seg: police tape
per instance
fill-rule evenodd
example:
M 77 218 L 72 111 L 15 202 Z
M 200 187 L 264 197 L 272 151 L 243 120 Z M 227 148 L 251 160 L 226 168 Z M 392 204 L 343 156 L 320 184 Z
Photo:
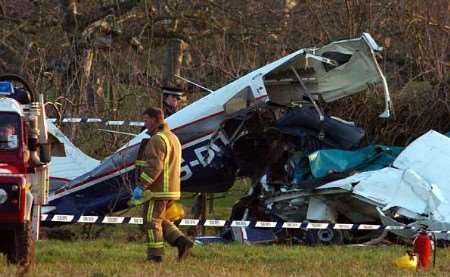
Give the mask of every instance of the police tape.
M 109 126 L 133 126 L 140 127 L 144 126 L 144 122 L 137 121 L 119 120 L 106 120 L 99 118 L 88 118 L 82 117 L 84 118 L 64 118 L 60 120 L 59 120 L 55 118 L 49 118 L 48 120 L 53 123 L 59 122 L 64 123 L 73 123 L 88 124 L 86 123 L 93 124 L 103 124 Z
M 206 219 L 202 220 L 198 219 L 182 219 L 178 225 L 181 226 L 193 226 L 216 227 L 243 227 L 291 229 L 325 229 L 348 230 L 354 231 L 359 230 L 363 231 L 378 230 L 420 230 L 420 227 L 416 226 L 410 226 L 400 225 L 396 226 L 392 225 L 388 226 L 384 225 L 368 224 L 331 223 L 321 222 L 287 222 L 281 221 L 277 222 L 269 221 L 221 220 L 211 219 Z M 145 223 L 142 217 L 130 217 L 108 216 L 82 216 L 55 214 L 41 214 L 41 221 L 46 222 L 75 223 L 106 224 L 130 224 L 141 225 Z M 450 234 L 450 230 L 431 230 L 431 233 Z

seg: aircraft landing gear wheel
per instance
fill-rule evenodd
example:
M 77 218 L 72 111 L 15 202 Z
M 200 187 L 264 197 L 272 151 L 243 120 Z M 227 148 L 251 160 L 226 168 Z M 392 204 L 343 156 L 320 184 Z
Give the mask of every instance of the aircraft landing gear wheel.
M 342 244 L 344 240 L 344 237 L 342 231 L 329 228 L 325 229 L 311 230 L 308 230 L 308 234 L 307 236 L 309 240 L 312 245 L 319 244 L 331 245 L 332 244 Z

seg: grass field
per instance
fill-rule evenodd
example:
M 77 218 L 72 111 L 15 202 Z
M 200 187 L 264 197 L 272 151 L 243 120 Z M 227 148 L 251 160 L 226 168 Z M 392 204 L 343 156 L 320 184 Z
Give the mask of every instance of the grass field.
M 405 248 L 400 246 L 380 247 L 351 247 L 347 246 L 333 247 L 275 246 L 250 246 L 234 244 L 226 245 L 197 246 L 193 252 L 193 256 L 181 264 L 175 260 L 176 250 L 167 248 L 166 259 L 162 264 L 151 264 L 145 261 L 145 249 L 143 243 L 117 241 L 100 239 L 93 241 L 64 242 L 60 241 L 39 241 L 37 249 L 37 256 L 35 266 L 30 269 L 29 276 L 168 276 L 174 275 L 179 276 L 384 276 L 448 276 L 450 269 L 450 250 L 439 249 L 436 268 L 425 272 L 412 272 L 395 268 L 392 263 L 393 259 L 403 253 Z M 18 273 L 18 269 L 13 266 L 7 266 L 3 258 L 0 262 L 0 276 L 12 276 Z
M 438 249 L 436 268 L 423 272 L 413 272 L 396 268 L 393 264 L 394 259 L 404 254 L 407 246 L 375 246 L 369 247 L 347 246 L 318 246 L 314 247 L 300 246 L 268 245 L 249 246 L 236 243 L 223 245 L 195 246 L 191 258 L 179 264 L 176 259 L 176 250 L 166 246 L 166 257 L 162 264 L 152 264 L 145 261 L 145 245 L 143 239 L 138 236 L 140 232 L 138 226 L 113 225 L 115 226 L 93 226 L 91 233 L 102 230 L 98 240 L 85 240 L 80 234 L 73 241 L 43 240 L 37 243 L 35 264 L 27 271 L 26 276 L 90 276 L 94 277 L 111 276 L 384 276 L 450 276 L 450 248 Z M 215 204 L 215 211 L 210 218 L 224 218 L 228 215 L 229 209 L 238 196 L 243 194 L 246 189 L 246 184 L 239 184 L 228 193 L 225 198 L 218 199 Z M 23 274 L 23 270 L 6 263 L 5 257 L 0 257 L 0 276 L 13 276 Z M 62 228 L 77 234 L 81 233 L 82 225 L 78 224 Z M 185 206 L 189 206 L 192 202 L 188 199 L 183 201 Z M 137 214 L 136 210 L 129 213 Z

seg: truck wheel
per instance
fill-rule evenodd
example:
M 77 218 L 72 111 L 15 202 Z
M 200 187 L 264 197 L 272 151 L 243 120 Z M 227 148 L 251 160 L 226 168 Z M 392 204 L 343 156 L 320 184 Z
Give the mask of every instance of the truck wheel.
M 11 244 L 10 242 L 12 239 L 12 232 L 8 230 L 0 230 L 0 254 L 2 254 L 8 257 L 9 257 L 9 252 L 11 248 L 10 245 Z
M 31 222 L 26 222 L 18 226 L 17 226 L 13 235 L 13 238 L 9 252 L 8 259 L 11 263 L 18 264 L 24 266 L 29 265 L 32 261 L 34 257 L 34 241 L 32 237 L 32 229 Z

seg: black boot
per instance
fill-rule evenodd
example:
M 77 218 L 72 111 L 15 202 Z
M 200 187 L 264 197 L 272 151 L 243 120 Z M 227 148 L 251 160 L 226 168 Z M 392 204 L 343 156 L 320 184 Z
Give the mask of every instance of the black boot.
M 181 237 L 180 237 L 176 240 L 175 244 L 178 249 L 178 260 L 182 260 L 186 258 L 189 254 L 190 251 L 193 247 L 194 243 L 188 238 L 184 236 Z
M 147 258 L 148 261 L 156 263 L 161 263 L 162 261 L 162 256 L 160 256 L 148 255 Z

